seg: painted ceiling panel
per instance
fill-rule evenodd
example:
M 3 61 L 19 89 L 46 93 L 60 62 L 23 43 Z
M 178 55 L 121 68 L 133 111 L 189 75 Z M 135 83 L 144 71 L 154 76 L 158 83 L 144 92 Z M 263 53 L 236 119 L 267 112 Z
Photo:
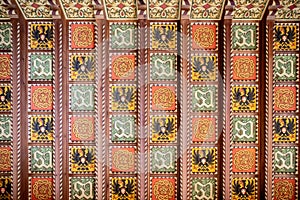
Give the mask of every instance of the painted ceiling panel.
M 148 19 L 153 20 L 176 20 L 180 19 L 180 17 L 181 11 L 180 13 L 181 7 L 181 0 L 148 0 L 147 3 L 147 7 Z
M 60 3 L 61 5 L 66 18 L 69 19 L 87 19 L 94 18 L 94 11 L 93 4 L 93 0 L 60 0 Z
M 190 19 L 207 20 L 212 20 L 210 19 L 216 20 L 220 20 L 222 15 L 222 13 L 224 6 L 225 0 L 191 0 L 191 2 Z
M 300 0 L 278 0 L 273 2 L 278 6 L 278 9 L 275 15 L 277 19 L 290 20 L 296 20 L 298 21 L 300 17 Z
M 241 19 L 246 20 L 244 19 L 255 20 L 260 20 L 263 16 L 265 10 L 269 2 L 269 0 L 233 0 L 234 7 L 233 16 L 234 19 Z
M 109 20 L 118 19 L 116 20 L 133 19 L 137 19 L 137 1 L 135 0 L 104 0 L 105 11 L 106 13 L 106 18 Z
M 9 18 L 8 14 L 7 5 L 8 7 L 7 3 L 11 4 L 10 3 L 8 0 L 7 1 L 1 0 L 0 1 L 0 18 L 1 20 L 6 19 L 8 19 Z
M 52 13 L 50 8 L 50 4 L 48 0 L 16 0 L 16 2 L 18 5 L 23 14 L 26 19 L 47 19 L 52 18 Z

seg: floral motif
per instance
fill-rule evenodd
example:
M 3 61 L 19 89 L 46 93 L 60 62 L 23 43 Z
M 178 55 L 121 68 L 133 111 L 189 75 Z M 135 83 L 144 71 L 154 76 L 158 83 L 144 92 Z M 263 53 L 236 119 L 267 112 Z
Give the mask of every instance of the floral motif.
M 52 49 L 53 47 L 53 24 L 30 24 L 30 48 L 33 49 Z
M 52 110 L 53 108 L 53 87 L 51 86 L 31 86 L 31 110 Z
M 134 111 L 136 108 L 136 87 L 134 86 L 112 86 L 111 97 L 112 95 L 112 103 L 111 101 L 113 111 L 121 110 Z
M 296 25 L 291 26 L 283 25 L 275 25 L 274 30 L 274 41 L 273 46 L 274 44 L 274 50 L 297 50 L 297 41 L 298 35 L 297 33 L 298 29 Z
M 71 172 L 94 172 L 95 170 L 95 148 L 93 147 L 72 147 L 71 150 L 71 160 L 70 158 L 71 166 Z
M 220 0 L 208 0 L 210 1 L 204 0 L 192 0 L 191 3 L 191 7 L 190 18 L 193 19 L 205 19 L 203 20 L 210 19 L 220 19 L 222 14 L 223 9 L 225 2 L 226 1 Z
M 167 110 L 165 111 L 175 110 L 176 108 L 176 97 L 175 86 L 152 86 L 152 110 Z
M 236 80 L 256 80 L 256 60 L 256 56 L 233 56 L 233 79 Z
M 177 37 L 177 26 L 174 24 L 168 24 L 164 25 L 160 24 L 152 24 L 151 27 L 151 35 L 152 40 L 151 47 L 153 49 L 176 49 Z
M 216 148 L 193 148 L 192 151 L 192 172 L 195 173 L 212 173 L 216 172 L 216 164 L 217 160 L 216 155 L 217 157 L 216 150 L 217 152 Z
M 50 4 L 49 1 L 45 0 L 38 0 L 40 1 L 32 0 L 19 0 L 15 1 L 17 2 L 25 17 L 25 18 L 36 19 L 41 19 L 50 18 L 52 17 L 52 13 L 50 8 Z
M 111 24 L 110 27 L 110 48 L 113 49 L 117 50 L 124 49 L 128 49 L 132 50 L 137 48 L 137 25 L 132 23 L 128 23 L 124 24 Z
M 173 178 L 153 178 L 152 181 L 152 200 L 175 200 L 175 179 Z
M 135 0 L 104 0 L 105 10 L 107 15 L 107 19 L 109 20 L 114 19 L 136 19 L 137 17 L 137 1 Z
M 215 81 L 217 78 L 217 57 L 215 56 L 192 56 L 191 60 L 192 60 L 191 66 L 192 64 L 192 70 L 191 74 L 193 82 L 194 81 Z
M 232 110 L 235 111 L 256 111 L 257 107 L 256 105 L 257 99 L 257 88 L 254 86 L 236 86 L 232 87 Z
M 193 118 L 192 121 L 192 141 L 195 142 L 212 142 L 216 141 L 216 118 L 212 118 L 202 117 L 200 118 Z
M 92 0 L 60 0 L 63 9 L 67 19 L 70 19 L 74 18 L 79 19 L 90 18 L 94 18 L 94 11 L 92 3 Z
M 250 24 L 252 25 L 233 25 L 232 28 L 232 49 L 237 50 L 256 50 L 257 48 L 257 26 L 254 24 Z
M 50 53 L 46 53 L 40 54 L 33 53 L 29 55 L 30 62 L 29 66 L 30 70 L 30 79 L 33 80 L 52 80 L 53 76 L 52 65 L 53 57 Z
M 298 123 L 296 118 L 292 117 L 284 118 L 286 117 L 276 117 L 274 121 L 274 134 L 273 138 L 274 142 L 295 142 L 297 138 L 296 137 L 296 131 L 297 126 L 296 124 Z
M 11 171 L 11 148 L 9 147 L 2 147 L 4 146 L 0 147 L 0 172 L 6 172 Z
M 30 137 L 31 141 L 52 141 L 53 139 L 53 117 L 51 116 L 32 116 L 30 122 L 31 122 Z
M 232 158 L 233 162 L 232 169 L 233 172 L 255 172 L 256 168 L 256 149 L 254 148 L 234 148 L 232 151 Z
M 90 81 L 94 80 L 95 76 L 95 60 L 94 56 L 90 55 L 72 55 L 70 59 L 71 66 L 70 73 L 71 80 L 82 81 Z
M 240 199 L 255 200 L 256 198 L 256 179 L 250 178 L 234 178 L 232 181 L 232 200 L 242 200 Z
M 0 86 L 0 111 L 7 111 L 11 110 L 12 97 L 11 92 L 11 87 L 9 86 Z
M 71 24 L 71 48 L 74 49 L 93 49 L 95 46 L 95 41 L 94 37 L 95 28 L 93 24 Z
M 71 140 L 74 141 L 93 141 L 95 137 L 94 128 L 94 117 L 73 116 L 72 116 L 71 119 Z
M 32 178 L 31 181 L 32 194 L 31 196 L 32 200 L 52 200 L 53 188 L 53 179 L 51 178 Z
M 275 17 L 278 19 L 292 19 L 296 20 L 299 19 L 300 7 L 298 6 L 297 5 L 298 0 L 281 0 L 277 2 L 281 5 L 279 5 L 279 10 L 278 8 L 275 14 Z
M 280 179 L 278 178 L 274 180 L 274 200 L 295 200 L 295 189 L 296 183 L 295 179 Z
M 136 182 L 135 178 L 119 177 L 115 177 L 117 178 L 112 178 L 111 183 L 111 192 L 112 200 L 132 200 L 136 199 Z
M 112 61 L 111 65 L 112 73 L 112 79 L 115 80 L 134 80 L 135 76 L 135 70 L 136 66 L 135 59 L 135 55 L 120 55 L 118 56 L 112 56 Z
M 134 172 L 135 168 L 135 149 L 133 148 L 113 148 L 112 151 L 112 172 Z
M 295 87 L 283 87 L 279 86 L 274 88 L 274 110 L 277 111 L 295 111 L 296 109 L 296 92 L 297 88 Z
M 180 11 L 181 1 L 177 0 L 149 0 L 148 3 L 148 13 L 149 19 L 155 20 L 156 19 L 169 19 L 167 20 L 173 19 L 175 20 L 180 18 Z
M 0 80 L 9 80 L 11 77 L 11 55 L 7 54 L 0 54 Z
M 195 49 L 216 49 L 217 42 L 216 33 L 217 26 L 215 25 L 192 25 L 192 48 Z
M 154 117 L 153 115 L 152 120 L 152 124 L 151 141 L 156 142 L 173 142 L 176 140 L 176 136 L 177 130 L 176 131 L 177 118 L 174 116 L 164 116 Z
M 268 1 L 266 0 L 255 1 L 247 0 L 236 0 L 234 1 L 235 5 L 235 8 L 233 14 L 233 18 L 236 19 L 261 19 Z

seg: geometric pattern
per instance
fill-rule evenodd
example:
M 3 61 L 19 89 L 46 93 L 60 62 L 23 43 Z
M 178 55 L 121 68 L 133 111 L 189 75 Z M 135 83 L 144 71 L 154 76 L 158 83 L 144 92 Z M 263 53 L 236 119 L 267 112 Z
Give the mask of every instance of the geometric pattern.
M 125 49 L 132 50 L 136 49 L 137 45 L 137 25 L 132 23 L 127 23 L 125 24 L 110 24 L 110 48 L 114 50 L 120 50 Z
M 52 172 L 53 170 L 53 149 L 52 147 L 48 147 L 34 146 L 36 147 L 31 147 L 30 150 L 31 163 L 30 170 L 32 172 Z
M 163 50 L 170 49 L 176 49 L 177 45 L 177 25 L 173 24 L 151 24 L 151 49 Z
M 133 148 L 112 148 L 111 152 L 112 166 L 112 172 L 134 172 L 135 170 L 135 149 Z
M 192 25 L 192 48 L 195 49 L 204 49 L 215 50 L 217 45 L 217 40 L 216 35 L 217 27 L 214 23 L 213 25 Z
M 70 38 L 71 48 L 74 49 L 93 49 L 95 46 L 95 35 L 94 37 L 95 31 L 95 25 L 93 24 L 71 24 L 70 29 Z
M 274 200 L 296 200 L 295 194 L 297 189 L 296 188 L 296 180 L 294 179 L 281 178 L 277 178 L 275 179 L 274 180 L 274 185 L 273 190 L 274 196 Z
M 193 87 L 192 85 L 192 110 L 195 112 L 215 111 L 216 111 L 217 107 L 216 101 L 217 91 L 217 87 L 215 86 L 210 85 L 202 86 L 198 86 L 194 85 Z
M 175 54 L 151 54 L 150 63 L 150 69 L 151 73 L 150 76 L 151 80 L 157 81 L 162 80 L 175 80 L 176 78 L 176 73 L 177 59 Z
M 232 28 L 232 49 L 235 50 L 256 50 L 257 48 L 257 26 L 254 24 L 250 25 L 233 25 Z
M 176 147 L 167 147 L 163 146 L 165 147 L 152 147 L 151 150 L 151 156 L 150 160 L 151 164 L 151 172 L 157 173 L 158 172 L 175 172 L 176 170 Z
M 52 197 L 53 191 L 53 179 L 51 178 L 37 177 L 39 178 L 31 178 L 31 200 L 51 200 L 54 198 Z
M 217 57 L 215 56 L 192 56 L 191 59 L 192 72 L 191 70 L 192 81 L 215 81 L 217 78 L 217 67 L 218 69 L 217 61 Z
M 212 117 L 203 117 L 199 118 L 192 118 L 192 141 L 196 143 L 201 143 L 201 142 L 205 143 L 210 142 L 215 142 L 216 140 L 216 130 L 217 126 L 216 125 L 217 121 L 216 118 Z
M 274 89 L 273 95 L 274 103 L 274 110 L 277 111 L 296 111 L 297 109 L 297 104 L 296 106 L 297 98 L 297 94 L 298 88 L 294 86 L 276 86 Z
M 33 53 L 29 55 L 29 59 L 30 61 L 28 66 L 30 70 L 30 79 L 33 80 L 52 80 L 53 76 L 52 67 L 52 63 L 53 57 L 51 53 Z
M 92 6 L 93 1 L 91 0 L 61 0 L 58 2 L 60 2 L 62 9 L 64 12 L 66 18 L 69 19 L 87 19 L 94 18 L 94 13 L 93 4 Z
M 94 128 L 95 121 L 94 117 L 90 116 L 72 116 L 70 119 L 71 126 L 70 128 L 71 136 L 71 140 L 72 142 L 81 141 L 94 141 L 95 137 L 95 126 Z
M 0 140 L 3 141 L 10 141 L 12 138 L 11 126 L 12 122 L 12 118 L 10 116 L 0 115 Z
M 148 20 L 158 20 L 156 19 L 163 20 L 176 20 L 180 19 L 180 14 L 181 14 L 180 10 L 181 4 L 181 0 L 168 1 L 162 0 L 151 0 L 147 1 L 147 6 Z
M 54 30 L 53 24 L 50 24 L 46 23 L 42 24 L 36 23 L 38 24 L 30 24 L 30 28 L 29 31 L 30 33 L 29 44 L 30 49 L 44 49 L 51 50 L 53 47 L 53 28 Z
M 256 60 L 257 60 L 256 56 L 252 56 L 249 55 L 245 56 L 233 56 L 233 80 L 256 80 L 256 76 L 257 66 Z
M 255 172 L 256 168 L 256 149 L 254 148 L 233 148 L 232 151 L 232 171 L 235 172 L 245 172 L 243 173 L 251 172 Z
M 11 34 L 12 30 L 11 29 L 12 25 L 9 23 L 1 23 L 0 26 L 0 49 L 2 50 L 11 49 L 12 47 Z
M 195 173 L 212 173 L 216 172 L 217 166 L 217 159 L 216 161 L 217 154 L 217 148 L 204 148 L 200 147 L 202 148 L 192 148 L 192 172 Z
M 0 172 L 7 172 L 11 171 L 11 157 L 12 151 L 10 147 L 2 146 L 0 148 Z
M 232 187 L 231 185 L 232 191 L 232 199 L 237 200 L 255 200 L 258 198 L 256 197 L 257 189 L 256 182 L 257 180 L 253 178 L 236 178 L 232 179 Z
M 88 177 L 81 178 L 74 177 L 70 178 L 70 194 L 71 200 L 77 200 L 81 199 L 88 200 L 94 200 L 95 196 L 95 179 L 93 178 L 86 178 Z
M 31 110 L 39 111 L 44 110 L 44 111 L 48 111 L 53 109 L 53 87 L 50 85 L 33 85 L 30 87 L 31 93 L 31 107 L 30 105 Z
M 197 200 L 204 199 L 202 200 L 208 199 L 215 199 L 216 191 L 216 180 L 212 178 L 196 178 L 192 180 L 192 200 Z
M 135 142 L 136 138 L 136 117 L 133 115 L 113 115 L 115 116 L 111 116 L 110 121 L 111 122 L 110 124 L 111 132 L 110 130 L 111 136 L 112 143 L 113 142 Z
M 152 198 L 150 199 L 155 200 L 174 200 L 177 198 L 175 197 L 176 191 L 176 186 L 175 188 L 176 183 L 176 179 L 174 178 L 166 178 L 160 177 L 162 178 L 152 178 Z
M 114 20 L 127 19 L 132 20 L 137 18 L 137 1 L 135 0 L 130 1 L 122 0 L 116 0 L 112 1 L 108 0 L 104 0 L 103 2 L 105 7 L 106 16 L 108 20 Z
M 9 80 L 11 77 L 11 55 L 9 54 L 0 54 L 0 80 Z
M 288 148 L 284 147 L 275 147 L 274 149 L 274 153 L 273 158 L 274 156 L 273 164 L 275 173 L 296 173 L 297 171 L 297 149 L 292 147 Z
M 151 87 L 152 94 L 151 98 L 152 102 L 151 106 L 152 110 L 159 111 L 157 110 L 166 111 L 172 111 L 176 110 L 176 104 L 177 100 L 176 95 L 176 90 L 175 86 L 161 85 L 163 86 L 154 85 L 149 87 Z
M 296 55 L 284 55 L 280 54 L 274 56 L 274 72 L 273 70 L 274 76 L 274 80 L 277 81 L 296 81 L 297 79 L 297 61 L 298 59 Z
M 95 107 L 95 87 L 92 85 L 71 85 L 70 89 L 71 93 L 70 99 L 71 103 L 71 111 L 94 111 Z
M 257 138 L 257 119 L 256 117 L 238 116 L 237 117 L 233 117 L 231 123 L 231 132 L 232 136 L 231 140 L 235 142 L 255 142 Z
M 221 0 L 213 1 L 203 1 L 191 0 L 190 3 L 190 17 L 191 19 L 208 20 L 220 20 L 222 16 L 223 9 L 226 1 Z

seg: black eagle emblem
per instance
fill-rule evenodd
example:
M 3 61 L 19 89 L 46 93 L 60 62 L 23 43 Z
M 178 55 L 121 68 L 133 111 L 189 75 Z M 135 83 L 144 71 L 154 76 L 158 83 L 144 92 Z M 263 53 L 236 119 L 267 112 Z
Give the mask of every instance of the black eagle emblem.
M 164 47 L 168 46 L 168 43 L 173 40 L 175 36 L 175 32 L 172 28 L 171 26 L 161 26 L 154 29 L 154 40 L 158 41 L 161 44 L 160 47 Z
M 38 134 L 38 138 L 37 139 L 45 140 L 49 139 L 49 133 L 50 135 L 53 131 L 53 119 L 51 118 L 35 118 L 32 123 L 33 132 Z
M 209 78 L 209 75 L 214 72 L 214 59 L 210 57 L 195 57 L 193 61 L 193 70 L 194 72 L 199 74 L 198 77 L 199 78 Z
M 255 88 L 236 88 L 233 91 L 233 102 L 238 104 L 240 106 L 237 108 L 242 109 L 250 109 L 249 105 L 255 103 Z M 248 91 L 246 90 L 248 89 Z
M 120 87 L 122 88 L 113 88 L 113 92 L 112 90 L 113 96 L 113 101 L 117 103 L 118 105 L 117 109 L 128 109 L 129 105 L 130 102 L 134 100 L 134 89 L 132 88 Z M 126 90 L 127 88 L 127 92 Z
M 89 148 L 79 148 L 81 149 L 75 148 L 77 149 L 73 149 L 72 154 L 72 163 L 77 165 L 78 166 L 77 170 L 81 171 L 85 171 L 89 170 L 89 165 L 94 163 L 95 157 L 95 153 L 93 149 Z
M 275 132 L 280 136 L 279 140 L 289 140 L 289 136 L 295 133 L 295 127 L 296 129 L 295 123 L 293 119 L 279 119 L 275 120 Z
M 173 118 L 169 118 L 167 123 L 167 119 L 165 118 L 160 118 L 158 119 L 154 119 L 153 128 L 154 131 L 157 135 L 158 133 L 158 140 L 169 140 L 169 134 L 171 134 L 175 131 L 174 120 Z
M 280 45 L 279 48 L 289 48 L 289 44 L 295 41 L 296 37 L 296 28 L 294 27 L 284 27 L 278 26 L 280 27 L 275 27 L 275 40 L 277 43 L 278 41 Z
M 215 155 L 215 151 L 214 149 L 208 150 L 203 149 L 201 150 L 194 150 L 193 160 L 193 164 L 197 166 L 198 167 L 198 171 L 209 171 L 209 169 L 208 167 L 213 164 L 214 164 L 215 158 L 214 153 Z
M 72 65 L 72 69 L 73 71 L 78 73 L 77 78 L 78 79 L 82 79 L 84 80 L 89 79 L 89 76 L 92 71 L 93 73 L 95 62 L 93 58 L 88 56 L 83 56 L 81 57 L 73 57 Z
M 246 180 L 234 180 L 233 183 L 233 194 L 241 198 L 246 198 L 254 194 L 255 186 L 254 181 L 252 180 L 248 180 L 248 183 L 246 183 Z
M 53 27 L 51 26 L 41 25 L 37 25 L 39 26 L 34 26 L 32 30 L 32 35 L 35 40 L 39 43 L 39 46 L 42 46 L 47 45 L 48 42 L 53 40 Z
M 10 104 L 12 99 L 11 92 L 10 88 L 8 87 L 1 87 L 0 94 L 0 110 L 6 110 L 10 109 Z
M 11 200 L 11 181 L 8 179 L 3 178 L 3 179 L 0 180 L 0 199 L 3 200 Z
M 118 200 L 128 200 L 130 199 L 129 196 L 134 193 L 134 189 L 135 185 L 134 184 L 134 180 L 130 180 L 129 178 L 126 182 L 126 179 L 121 179 L 121 180 L 116 179 L 112 181 L 112 190 L 113 194 L 118 195 Z

